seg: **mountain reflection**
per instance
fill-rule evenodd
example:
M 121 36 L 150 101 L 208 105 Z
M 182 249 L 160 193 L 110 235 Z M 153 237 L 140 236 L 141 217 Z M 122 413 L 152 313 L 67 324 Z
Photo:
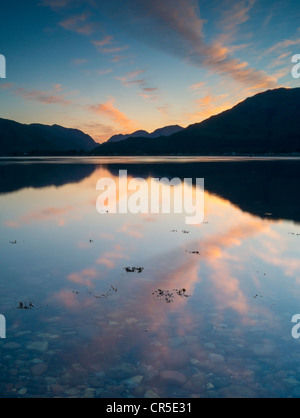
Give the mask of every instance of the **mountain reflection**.
M 58 159 L 53 161 L 40 159 L 34 160 L 25 160 L 21 159 L 10 160 L 0 159 L 0 194 L 11 193 L 26 188 L 42 188 L 52 186 L 58 187 L 67 184 L 80 182 L 83 179 L 91 175 L 95 169 L 94 165 L 83 164 L 79 162 L 76 164 L 70 164 Z
M 204 178 L 206 190 L 231 202 L 242 210 L 263 218 L 289 220 L 300 223 L 300 196 L 297 192 L 299 184 L 300 172 L 300 159 L 231 159 L 201 158 L 196 163 L 194 159 L 158 159 L 155 163 L 149 158 L 139 161 L 132 159 L 107 158 L 69 159 L 24 160 L 0 161 L 0 193 L 10 193 L 25 188 L 41 188 L 51 186 L 59 187 L 67 184 L 76 183 L 90 176 L 101 167 L 107 169 L 113 176 L 118 176 L 120 170 L 127 170 L 129 176 L 147 179 L 150 177 L 171 179 L 177 177 L 181 179 L 188 178 Z
M 300 159 L 279 160 L 265 159 L 228 160 L 208 159 L 201 162 L 186 162 L 181 164 L 169 163 L 141 164 L 137 163 L 125 164 L 108 164 L 107 168 L 113 175 L 117 175 L 119 170 L 128 170 L 129 176 L 142 178 L 153 177 L 171 179 L 177 177 L 182 178 L 204 178 L 206 190 L 228 200 L 243 210 L 263 218 L 292 220 L 300 223 L 300 196 L 297 192 L 299 186 L 300 172 Z
M 8 184 L 1 178 L 1 283 L 1 312 L 10 320 L 9 339 L 17 344 L 8 352 L 1 344 L 3 379 L 0 387 L 11 394 L 14 386 L 5 385 L 8 378 L 20 388 L 24 377 L 30 394 L 36 393 L 36 384 L 45 385 L 50 397 L 60 390 L 81 393 L 83 381 L 101 397 L 142 397 L 151 390 L 163 397 L 217 396 L 224 397 L 247 391 L 260 396 L 268 396 L 279 390 L 289 394 L 291 382 L 276 378 L 284 372 L 286 380 L 293 376 L 295 362 L 299 361 L 290 332 L 291 317 L 298 311 L 300 294 L 299 279 L 300 260 L 299 247 L 300 226 L 291 223 L 299 219 L 297 204 L 299 197 L 291 192 L 298 178 L 299 161 L 209 161 L 175 163 L 171 161 L 155 163 L 147 159 L 144 164 L 130 160 L 98 159 L 56 159 L 47 164 L 38 161 L 7 164 L 1 163 L 1 172 L 11 178 Z M 97 192 L 96 185 L 99 178 L 110 178 L 118 184 L 120 169 L 128 169 L 128 179 L 157 177 L 205 178 L 205 222 L 198 225 L 186 225 L 184 214 L 140 214 L 98 213 L 96 209 Z M 49 369 L 36 379 L 29 379 L 31 371 L 23 365 L 18 376 L 10 375 L 10 370 L 18 370 L 19 360 L 24 358 L 34 364 L 38 354 L 31 349 L 32 345 L 41 349 L 37 360 L 46 364 Z M 28 311 L 17 309 L 20 302 L 26 304 L 33 302 L 34 308 Z M 17 173 L 24 178 L 18 184 Z

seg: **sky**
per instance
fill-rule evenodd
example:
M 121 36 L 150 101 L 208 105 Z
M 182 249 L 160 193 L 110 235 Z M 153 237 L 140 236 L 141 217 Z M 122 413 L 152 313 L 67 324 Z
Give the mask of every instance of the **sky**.
M 0 54 L 6 58 L 6 78 L 0 78 L 0 117 L 26 123 L 58 124 L 66 127 L 79 129 L 92 136 L 96 142 L 103 142 L 118 133 L 128 134 L 140 129 L 151 132 L 164 126 L 177 124 L 185 127 L 228 109 L 250 96 L 266 90 L 282 87 L 292 88 L 299 86 L 300 80 L 292 78 L 292 57 L 300 52 L 300 0 L 143 0 L 39 0 L 13 1 L 1 3 L 0 28 Z

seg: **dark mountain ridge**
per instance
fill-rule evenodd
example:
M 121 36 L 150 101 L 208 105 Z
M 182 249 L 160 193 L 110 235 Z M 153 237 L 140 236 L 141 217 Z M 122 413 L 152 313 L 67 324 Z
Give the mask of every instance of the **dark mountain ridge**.
M 130 138 L 118 143 L 105 143 L 96 148 L 95 155 L 160 155 L 181 154 L 212 155 L 233 154 L 300 153 L 300 88 L 289 89 L 280 88 L 261 93 L 249 98 L 238 104 L 231 109 L 197 124 L 191 125 L 185 129 L 168 137 L 164 136 L 152 139 L 146 138 Z
M 140 130 L 135 132 L 131 134 L 123 135 L 121 134 L 112 136 L 106 143 L 113 143 L 120 142 L 129 138 L 157 138 L 161 136 L 169 136 L 175 133 L 182 131 L 183 129 L 185 129 L 178 125 L 172 125 L 161 128 L 160 128 L 151 133 L 148 133 L 148 132 L 144 130 Z
M 72 150 L 77 151 L 81 150 L 86 152 L 90 151 L 96 147 L 97 143 L 88 135 L 79 130 L 75 129 L 66 128 L 56 125 L 51 126 L 39 124 L 33 124 L 27 125 L 5 119 L 0 119 L 0 155 L 8 156 L 16 154 L 37 153 L 41 154 L 55 152 L 67 152 Z

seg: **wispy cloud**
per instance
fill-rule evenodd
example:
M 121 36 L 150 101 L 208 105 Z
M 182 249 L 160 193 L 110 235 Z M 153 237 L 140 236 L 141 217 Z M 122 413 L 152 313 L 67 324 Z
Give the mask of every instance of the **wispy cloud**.
M 300 38 L 292 40 L 293 39 L 287 39 L 278 43 L 277 43 L 267 50 L 266 53 L 271 53 L 275 51 L 280 50 L 296 45 L 300 45 Z
M 102 49 L 102 53 L 112 54 L 117 53 L 119 53 L 128 49 L 129 49 L 129 45 L 125 45 L 123 46 L 118 47 L 104 48 Z
M 139 84 L 145 84 L 145 80 L 143 79 L 136 79 L 136 77 L 145 72 L 143 71 L 145 70 L 138 70 L 126 74 L 125 76 L 119 77 L 115 77 L 115 79 L 121 81 L 121 82 L 124 86 L 129 87 L 130 85 Z
M 161 114 L 163 117 L 167 117 L 169 116 L 170 106 L 169 104 L 163 104 L 165 105 L 158 106 L 157 109 Z
M 195 107 L 195 112 L 190 112 L 187 116 L 191 123 L 198 122 L 206 119 L 212 116 L 222 112 L 232 107 L 235 103 L 230 99 L 229 100 L 227 94 L 215 96 L 209 91 L 206 91 L 206 94 L 202 97 L 194 101 Z
M 115 79 L 121 81 L 122 84 L 126 87 L 136 86 L 140 88 L 140 91 L 139 96 L 146 100 L 156 100 L 159 98 L 158 95 L 159 89 L 155 87 L 151 87 L 147 86 L 147 80 L 144 78 L 135 78 L 137 77 L 145 72 L 145 70 L 138 70 L 126 74 L 125 76 L 119 77 L 115 77 Z
M 64 8 L 69 5 L 73 1 L 71 0 L 42 0 L 41 3 L 41 5 L 48 7 L 55 11 L 58 11 Z
M 96 24 L 88 21 L 90 14 L 88 13 L 83 13 L 81 14 L 72 16 L 60 22 L 59 25 L 66 30 L 74 32 L 78 34 L 85 35 L 90 35 L 95 31 L 96 25 Z
M 126 56 L 122 55 L 118 55 L 114 57 L 111 61 L 115 63 L 120 63 L 118 62 L 122 61 L 127 58 Z
M 94 122 L 89 123 L 85 122 L 77 125 L 73 124 L 74 128 L 81 130 L 90 135 L 95 141 L 100 143 L 104 142 L 112 136 L 119 133 L 119 130 L 116 130 L 114 127 L 96 122 L 92 123 Z
M 108 54 L 115 55 L 112 61 L 117 63 L 121 60 L 126 58 L 125 56 L 121 56 L 120 53 L 129 49 L 129 45 L 121 45 L 123 46 L 118 45 L 117 46 L 115 42 L 113 42 L 114 38 L 113 36 L 106 35 L 103 39 L 90 41 L 96 47 L 98 52 L 102 54 Z
M 72 103 L 72 101 L 67 99 L 60 95 L 54 93 L 58 93 L 62 88 L 60 84 L 55 86 L 54 87 L 54 92 L 50 92 L 34 90 L 30 90 L 22 88 L 18 88 L 14 90 L 15 93 L 21 96 L 27 100 L 36 101 L 45 104 L 55 104 L 68 105 Z
M 242 0 L 238 1 L 226 0 L 223 6 L 224 7 L 223 18 L 221 22 L 225 32 L 233 32 L 237 30 L 238 26 L 248 21 L 250 17 L 249 14 L 250 11 L 256 2 L 256 0 Z
M 10 83 L 4 83 L 2 84 L 1 82 L 0 86 L 0 90 L 7 90 L 12 88 L 13 86 L 14 88 L 14 83 L 8 82 Z
M 106 117 L 111 120 L 121 128 L 126 131 L 131 132 L 136 128 L 136 122 L 127 117 L 127 116 L 114 106 L 115 99 L 113 98 L 102 104 L 91 105 L 88 109 L 93 112 L 97 113 L 99 115 Z
M 87 59 L 81 58 L 76 58 L 78 59 L 73 59 L 72 63 L 76 66 L 79 66 L 87 63 L 88 61 Z
M 64 90 L 64 86 L 63 88 L 62 84 L 58 83 L 56 84 L 54 84 L 53 87 L 55 92 L 60 92 Z
M 110 69 L 105 69 L 107 70 L 98 70 L 94 71 L 97 72 L 95 73 L 101 76 L 104 75 L 109 74 L 114 70 Z
M 158 88 L 155 88 L 151 87 L 153 88 L 146 87 L 142 89 L 144 90 L 143 91 L 150 93 L 153 93 L 158 91 Z
M 48 221 L 56 221 L 59 226 L 64 226 L 65 222 L 64 217 L 69 216 L 74 209 L 72 206 L 66 206 L 64 207 L 49 207 L 39 210 L 31 211 L 16 220 L 9 220 L 4 223 L 6 227 L 13 228 L 18 228 L 25 224 L 25 225 L 38 222 L 47 220 Z
M 198 82 L 200 83 L 191 84 L 193 85 L 189 86 L 189 90 L 193 91 L 194 92 L 198 92 L 204 88 L 206 84 L 205 82 Z
M 112 12 L 119 17 L 120 25 L 129 32 L 153 47 L 178 57 L 191 65 L 209 70 L 224 77 L 229 77 L 245 86 L 260 88 L 273 88 L 278 86 L 276 80 L 265 72 L 254 68 L 247 62 L 234 57 L 230 49 L 219 42 L 206 41 L 203 29 L 205 22 L 201 17 L 198 0 L 153 0 L 149 2 L 142 2 L 138 0 L 128 0 L 125 8 L 124 1 L 116 0 Z M 233 12 L 233 16 L 223 14 L 223 25 L 231 30 L 249 19 L 249 12 L 255 0 L 239 1 Z
M 111 44 L 112 40 L 113 40 L 113 36 L 107 36 L 100 40 L 92 41 L 91 41 L 93 45 L 99 48 L 101 48 L 107 45 Z

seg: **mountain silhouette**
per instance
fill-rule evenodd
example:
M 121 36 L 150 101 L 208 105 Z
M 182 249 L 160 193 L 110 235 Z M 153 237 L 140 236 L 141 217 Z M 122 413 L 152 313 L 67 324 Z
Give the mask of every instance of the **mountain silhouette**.
M 300 88 L 289 89 L 280 88 L 261 93 L 249 98 L 238 104 L 231 109 L 204 121 L 190 126 L 170 136 L 161 136 L 157 138 L 129 138 L 117 143 L 105 143 L 97 147 L 94 153 L 98 155 L 168 155 L 185 154 L 208 155 L 237 154 L 300 153 Z
M 41 154 L 46 153 L 67 152 L 72 150 L 77 151 L 90 151 L 96 147 L 97 143 L 88 135 L 79 130 L 66 128 L 56 125 L 51 126 L 39 124 L 26 125 L 13 121 L 4 119 L 0 119 L 0 155 L 18 155 L 26 153 L 36 153 Z
M 135 132 L 131 134 L 123 135 L 121 134 L 112 136 L 106 143 L 114 143 L 123 141 L 129 138 L 157 138 L 161 136 L 169 136 L 178 132 L 183 131 L 181 130 L 185 129 L 178 125 L 172 125 L 161 128 L 160 128 L 151 133 L 148 133 L 148 132 L 144 130 L 140 130 Z

